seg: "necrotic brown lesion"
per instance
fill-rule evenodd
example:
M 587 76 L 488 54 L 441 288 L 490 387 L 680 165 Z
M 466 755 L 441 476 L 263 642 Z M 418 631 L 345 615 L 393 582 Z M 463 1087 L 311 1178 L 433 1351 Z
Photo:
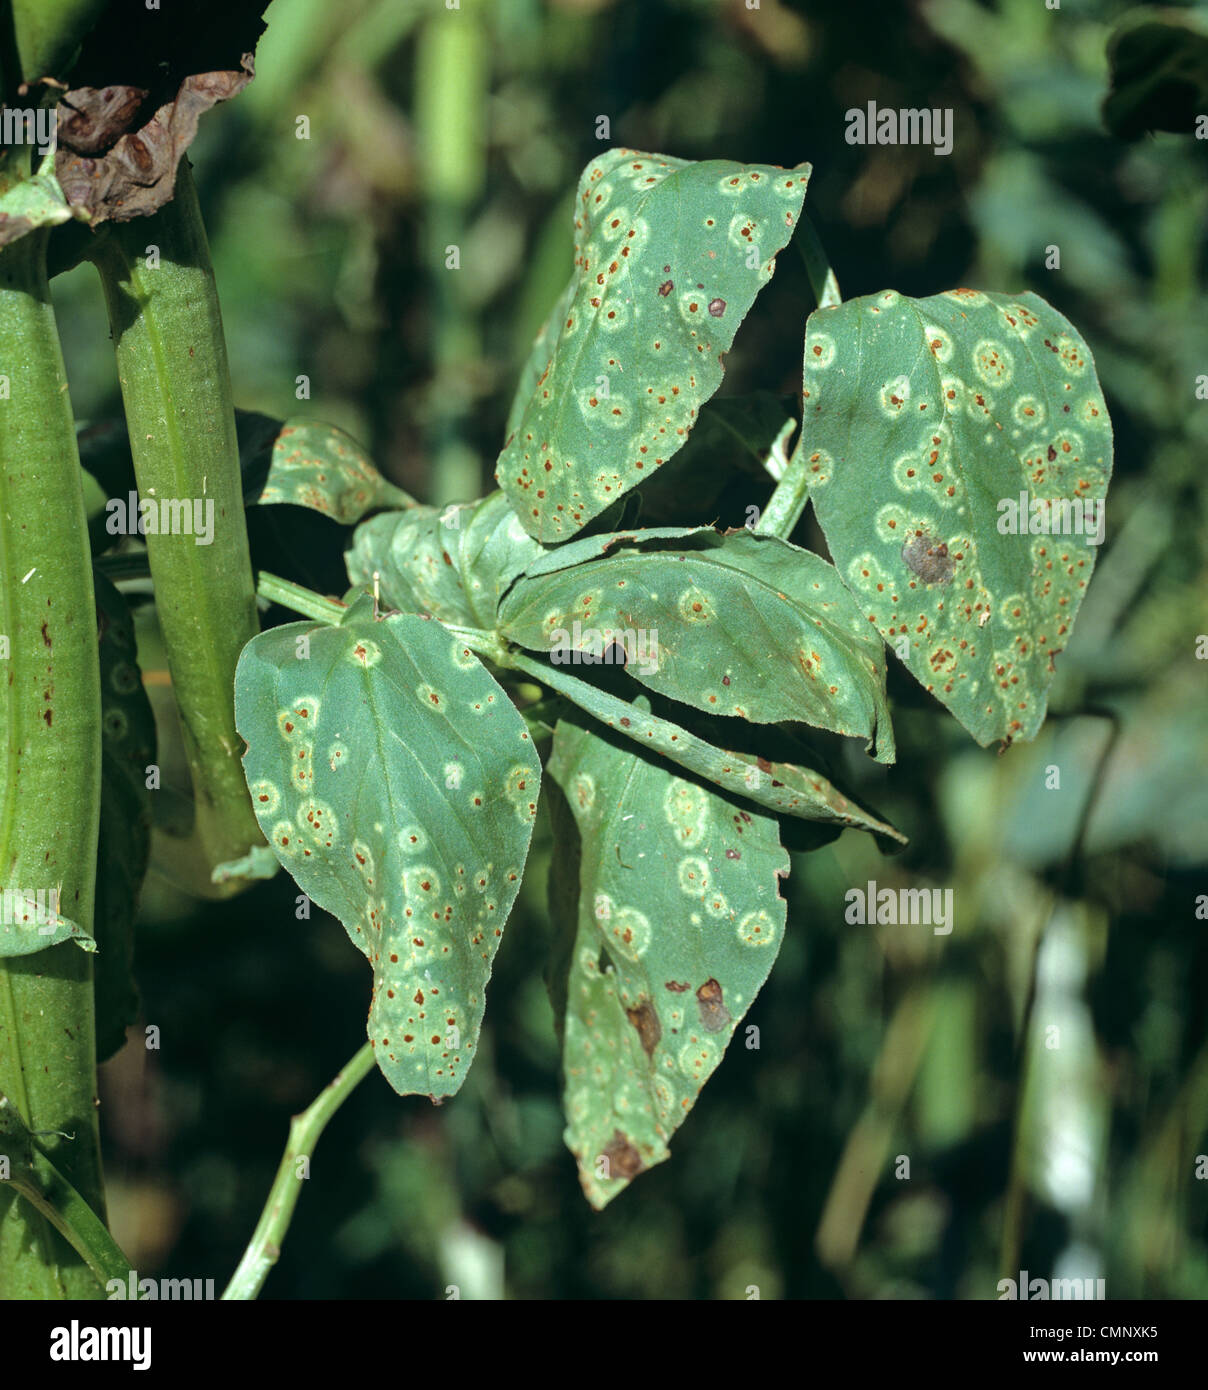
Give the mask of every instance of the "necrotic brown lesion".
M 946 584 L 950 582 L 955 570 L 955 561 L 950 554 L 946 544 L 928 533 L 920 531 L 902 547 L 901 555 L 908 568 L 926 583 Z

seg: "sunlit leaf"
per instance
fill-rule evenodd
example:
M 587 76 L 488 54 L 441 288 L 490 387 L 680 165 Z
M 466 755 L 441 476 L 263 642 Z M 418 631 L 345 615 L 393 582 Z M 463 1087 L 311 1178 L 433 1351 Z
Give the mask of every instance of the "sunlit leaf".
M 41 161 L 33 174 L 9 178 L 0 173 L 0 248 L 37 228 L 53 226 L 69 221 L 80 213 L 68 201 L 55 175 L 55 153 L 52 149 Z
M 1065 646 L 1095 562 L 1112 459 L 1112 429 L 1089 349 L 1067 320 L 1033 293 L 1013 297 L 962 289 L 915 301 L 890 291 L 811 314 L 806 333 L 803 438 L 812 502 L 838 569 L 867 618 L 916 676 L 982 744 L 1033 737 L 1044 718 L 1054 659 Z
M 707 713 L 738 717 L 756 723 L 800 721 L 835 732 L 877 740 L 877 758 L 892 762 L 895 750 L 885 688 L 885 650 L 829 563 L 782 540 L 741 530 L 723 535 L 704 528 L 683 548 L 626 544 L 583 566 L 518 581 L 501 608 L 500 627 L 505 636 L 562 663 L 611 657 L 614 643 L 625 652 L 627 674 L 651 689 Z
M 418 505 L 402 512 L 387 512 L 359 525 L 346 558 L 349 579 L 356 585 L 370 583 L 377 572 L 383 604 L 405 612 L 426 613 L 448 623 L 493 629 L 499 600 L 516 576 L 544 553 L 544 547 L 527 535 L 502 492 L 495 492 L 476 503 L 439 508 Z
M 905 843 L 907 837 L 842 794 L 826 777 L 809 766 L 770 760 L 754 753 L 725 748 L 671 720 L 651 713 L 643 706 L 616 697 L 555 665 L 540 669 L 543 682 L 624 737 L 660 755 L 718 787 L 775 812 L 809 821 L 869 830 L 886 849 Z M 776 741 L 784 743 L 783 730 Z
M 259 505 L 287 503 L 307 507 L 346 525 L 353 524 L 373 508 L 407 506 L 411 499 L 382 476 L 356 440 L 337 427 L 306 419 L 290 419 L 282 423 L 274 438 L 266 481 L 252 500 Z
M 61 914 L 59 900 L 48 891 L 22 890 L 4 888 L 3 893 L 3 910 L 0 914 L 0 958 L 27 955 L 67 941 L 73 941 L 86 952 L 93 953 L 97 950 L 95 939 L 78 925 Z
M 496 476 L 530 534 L 549 543 L 573 535 L 619 496 L 634 487 L 682 447 L 702 404 L 718 389 L 723 373 L 722 355 L 731 347 L 738 326 L 773 273 L 776 255 L 792 237 L 802 206 L 811 166 L 786 169 L 721 161 L 695 163 L 615 148 L 591 161 L 580 178 L 575 217 L 575 264 L 572 282 L 536 343 L 525 369 Z
M 274 853 L 313 903 L 337 916 L 373 968 L 374 986 L 367 1030 L 380 1068 L 399 1094 L 450 1095 L 460 1087 L 478 1043 L 491 964 L 521 881 L 537 803 L 540 767 L 522 717 L 476 657 L 435 620 L 400 613 L 377 619 L 369 596 L 352 605 L 339 627 L 297 622 L 260 634 L 243 650 L 236 675 L 236 725 L 249 746 L 243 763 L 258 821 Z
M 743 808 L 722 795 L 590 730 L 560 720 L 548 769 L 564 792 L 579 830 L 579 886 L 576 918 L 556 925 L 575 936 L 564 985 L 563 1060 L 567 1143 L 578 1161 L 581 1185 L 592 1204 L 601 1209 L 639 1173 L 669 1158 L 669 1138 L 686 1117 L 776 960 L 787 913 L 777 883 L 790 869 L 775 817 Z M 570 852 L 560 843 L 554 855 Z

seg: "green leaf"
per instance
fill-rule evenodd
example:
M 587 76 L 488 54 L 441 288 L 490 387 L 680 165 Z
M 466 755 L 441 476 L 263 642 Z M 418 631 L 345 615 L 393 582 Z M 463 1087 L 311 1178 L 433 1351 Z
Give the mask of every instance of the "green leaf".
M 566 1142 L 578 1161 L 581 1186 L 594 1207 L 602 1208 L 640 1172 L 669 1158 L 668 1141 L 689 1112 L 774 963 L 785 928 L 786 904 L 779 896 L 778 880 L 790 871 L 774 816 L 742 809 L 717 792 L 590 731 L 559 721 L 548 770 L 565 794 L 579 831 L 580 874 L 576 919 L 559 925 L 576 933 L 566 979 L 563 1036 Z M 556 859 L 570 848 L 556 844 Z
M 681 448 L 701 406 L 721 385 L 723 356 L 796 226 L 811 168 L 806 163 L 792 170 L 720 161 L 695 163 L 615 148 L 591 161 L 580 179 L 576 209 L 575 269 L 570 286 L 538 339 L 522 375 L 523 407 L 513 406 L 496 476 L 530 534 L 549 543 L 572 535 Z
M 365 452 L 345 431 L 320 422 L 296 418 L 284 421 L 257 412 L 235 410 L 235 422 L 240 461 L 242 494 L 245 506 L 291 504 L 313 510 L 343 525 L 352 525 L 370 511 L 386 507 L 406 507 L 414 504 L 408 494 L 387 481 L 376 469 Z M 81 461 L 89 476 L 85 481 L 90 537 L 94 556 L 114 546 L 123 538 L 107 530 L 106 498 L 119 497 L 125 504 L 136 483 L 127 427 L 123 419 L 102 421 L 81 430 L 78 439 Z
M 806 820 L 871 831 L 884 848 L 907 843 L 905 836 L 843 795 L 822 774 L 804 765 L 773 762 L 754 753 L 725 749 L 674 722 L 648 712 L 554 666 L 546 666 L 514 652 L 509 655 L 508 664 L 535 677 L 621 735 L 657 753 L 728 792 L 776 812 Z
M 809 464 L 810 496 L 837 567 L 867 617 L 913 673 L 984 746 L 996 740 L 1031 739 L 1044 719 L 1054 657 L 1064 649 L 1095 561 L 1094 535 L 1006 533 L 1023 493 L 1023 526 L 1062 522 L 1060 506 L 1050 513 L 1049 502 L 1069 503 L 1069 523 L 1095 530 L 1112 467 L 1112 431 L 1089 349 L 1067 320 L 1036 295 L 1005 296 L 962 289 L 915 301 L 891 291 L 811 314 L 806 333 L 803 450 Z
M 267 478 L 257 495 L 249 500 L 261 505 L 290 504 L 306 507 L 347 526 L 359 521 L 368 511 L 384 507 L 405 507 L 413 501 L 407 494 L 384 479 L 355 439 L 339 428 L 308 419 L 292 418 L 282 423 L 273 441 Z
M 132 974 L 135 913 L 151 853 L 151 795 L 146 782 L 146 767 L 156 762 L 156 733 L 153 712 L 139 674 L 133 622 L 125 599 L 112 583 L 97 573 L 94 578 L 98 614 L 102 723 L 101 807 L 98 843 L 94 931 L 99 947 L 95 969 L 98 1061 L 105 1061 L 125 1044 L 127 1027 L 136 1019 L 140 999 Z
M 42 160 L 35 173 L 18 178 L 5 187 L 6 180 L 0 178 L 0 248 L 39 227 L 59 225 L 81 215 L 67 200 L 55 175 L 55 153 L 52 149 Z
M 69 940 L 88 953 L 97 952 L 96 940 L 77 924 L 62 916 L 58 909 L 58 898 L 52 891 L 11 889 L 0 890 L 0 958 L 28 955 Z
M 876 740 L 878 761 L 893 762 L 894 746 L 886 694 L 883 647 L 844 587 L 834 568 L 819 557 L 776 538 L 739 530 L 722 535 L 704 528 L 693 537 L 695 549 L 649 549 L 628 545 L 584 566 L 518 582 L 500 609 L 500 631 L 511 639 L 567 663 L 575 652 L 601 658 L 616 639 L 626 649 L 626 673 L 656 692 L 710 714 L 734 716 L 756 723 L 799 721 L 839 733 Z
M 379 1067 L 399 1094 L 451 1095 L 459 1089 L 477 1044 L 491 964 L 523 874 L 538 796 L 540 767 L 522 717 L 471 651 L 434 620 L 399 613 L 375 620 L 371 596 L 352 605 L 340 626 L 295 622 L 258 635 L 244 648 L 235 677 L 236 728 L 249 745 L 243 762 L 257 818 L 278 859 L 315 904 L 338 917 L 373 968 L 374 988 L 367 1030 Z
M 497 491 L 475 503 L 439 508 L 417 505 L 401 513 L 385 513 L 359 525 L 345 559 L 351 583 L 359 586 L 371 582 L 375 572 L 379 574 L 382 603 L 409 613 L 425 613 L 449 623 L 493 630 L 500 598 L 519 573 L 544 553 L 544 547 L 527 535 L 503 494 Z

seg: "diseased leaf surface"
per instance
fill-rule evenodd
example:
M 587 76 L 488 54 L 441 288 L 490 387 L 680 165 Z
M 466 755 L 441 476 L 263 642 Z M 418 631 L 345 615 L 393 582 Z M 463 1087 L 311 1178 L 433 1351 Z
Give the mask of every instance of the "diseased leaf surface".
M 354 603 L 339 627 L 297 622 L 260 634 L 245 648 L 236 671 L 236 726 L 249 746 L 243 761 L 257 820 L 277 857 L 315 904 L 338 917 L 374 970 L 368 1031 L 380 1068 L 399 1094 L 450 1095 L 459 1089 L 477 1045 L 491 963 L 520 884 L 537 804 L 540 767 L 523 719 L 473 653 L 433 620 L 399 613 L 375 620 L 371 596 Z
M 723 375 L 722 357 L 796 227 L 811 166 L 791 170 L 721 161 L 695 163 L 615 148 L 591 161 L 581 177 L 576 205 L 575 266 L 571 284 L 539 337 L 521 377 L 522 407 L 513 406 L 496 476 L 530 534 L 547 543 L 570 537 L 682 447 L 701 406 L 717 390 Z
M 288 503 L 312 509 L 345 525 L 353 524 L 375 507 L 405 506 L 410 499 L 381 475 L 358 443 L 348 434 L 336 427 L 307 419 L 291 419 L 282 423 L 274 440 L 267 479 L 253 500 L 260 505 Z
M 554 652 L 563 664 L 584 653 L 599 660 L 616 641 L 625 649 L 627 673 L 654 691 L 710 714 L 734 716 L 756 723 L 799 721 L 844 734 L 876 739 L 879 760 L 893 761 L 894 747 L 885 686 L 884 648 L 829 563 L 780 539 L 743 530 L 722 534 L 705 528 L 692 537 L 693 548 L 669 549 L 624 544 L 588 564 L 538 577 L 523 577 L 510 592 L 499 614 L 502 634 L 531 649 Z
M 558 924 L 576 935 L 567 970 L 563 1036 L 566 1142 L 578 1161 L 581 1185 L 594 1207 L 602 1208 L 640 1172 L 669 1158 L 668 1142 L 693 1105 L 774 963 L 785 928 L 786 906 L 777 883 L 790 870 L 773 815 L 737 808 L 729 799 L 591 731 L 560 720 L 548 769 L 563 791 L 579 828 L 581 858 L 576 922 Z
M 886 847 L 907 842 L 905 836 L 843 795 L 820 773 L 807 766 L 770 761 L 755 754 L 726 749 L 634 703 L 623 700 L 552 665 L 542 675 L 543 682 L 618 733 L 729 792 L 768 809 L 805 820 L 868 830 Z
M 1005 296 L 962 289 L 915 301 L 890 291 L 813 313 L 808 321 L 805 351 L 803 446 L 811 467 L 810 494 L 837 567 L 869 621 L 922 682 L 982 744 L 1033 737 L 1044 718 L 1054 657 L 1065 647 L 1095 561 L 1093 535 L 1004 533 L 1023 493 L 1023 526 L 1060 524 L 1093 530 L 1112 468 L 1112 433 L 1089 349 L 1067 320 L 1036 295 Z
M 378 572 L 383 603 L 406 612 L 425 613 L 453 624 L 493 630 L 500 598 L 519 573 L 544 554 L 544 547 L 527 535 L 502 492 L 494 492 L 478 502 L 444 508 L 417 506 L 375 517 L 357 527 L 346 561 L 350 581 L 357 585 L 371 582 Z

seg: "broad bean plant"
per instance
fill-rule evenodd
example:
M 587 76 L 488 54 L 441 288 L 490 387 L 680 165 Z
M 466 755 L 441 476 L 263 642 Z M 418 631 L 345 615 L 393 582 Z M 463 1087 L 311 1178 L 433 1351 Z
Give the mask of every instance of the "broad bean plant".
M 366 962 L 367 1042 L 293 1130 L 279 1177 L 227 1297 L 254 1297 L 275 1258 L 302 1185 L 295 1165 L 349 1089 L 376 1067 L 399 1096 L 454 1097 L 478 1052 L 493 963 L 521 885 L 542 806 L 553 836 L 548 905 L 557 936 L 546 974 L 562 1051 L 566 1138 L 588 1202 L 600 1209 L 660 1162 L 728 1047 L 757 1045 L 746 1015 L 773 968 L 786 930 L 787 849 L 816 848 L 850 827 L 893 853 L 907 833 L 847 793 L 836 748 L 846 740 L 881 765 L 896 760 L 887 668 L 896 661 L 984 748 L 1033 739 L 1093 570 L 1112 465 L 1112 431 L 1090 351 L 1075 327 L 1036 294 L 943 284 L 921 299 L 887 289 L 845 301 L 806 211 L 811 170 L 607 149 L 584 168 L 574 202 L 570 278 L 524 363 L 498 451 L 494 492 L 447 508 L 423 505 L 385 480 L 349 435 L 308 418 L 245 417 L 233 404 L 216 288 L 187 160 L 165 170 L 160 199 L 135 218 L 67 194 L 53 164 L 8 152 L 0 198 L 0 737 L 0 874 L 0 1287 L 30 1296 L 95 1296 L 130 1268 L 107 1232 L 93 1100 L 96 1062 L 120 1047 L 138 1004 L 130 978 L 132 923 L 148 859 L 150 804 L 159 791 L 155 724 L 138 668 L 127 580 L 149 575 L 193 791 L 177 840 L 181 882 L 216 898 L 283 870 L 295 881 L 301 931 L 313 905 L 336 918 Z M 49 229 L 69 221 L 88 223 L 82 252 L 102 278 L 138 495 L 116 486 L 95 432 L 76 433 L 48 288 Z M 788 248 L 804 258 L 817 305 L 802 324 L 798 398 L 721 395 L 726 357 Z M 320 595 L 252 565 L 244 508 L 306 506 L 349 529 L 346 591 Z M 752 501 L 739 525 L 688 524 L 696 500 L 746 478 Z M 265 599 L 292 608 L 298 620 L 258 630 Z

